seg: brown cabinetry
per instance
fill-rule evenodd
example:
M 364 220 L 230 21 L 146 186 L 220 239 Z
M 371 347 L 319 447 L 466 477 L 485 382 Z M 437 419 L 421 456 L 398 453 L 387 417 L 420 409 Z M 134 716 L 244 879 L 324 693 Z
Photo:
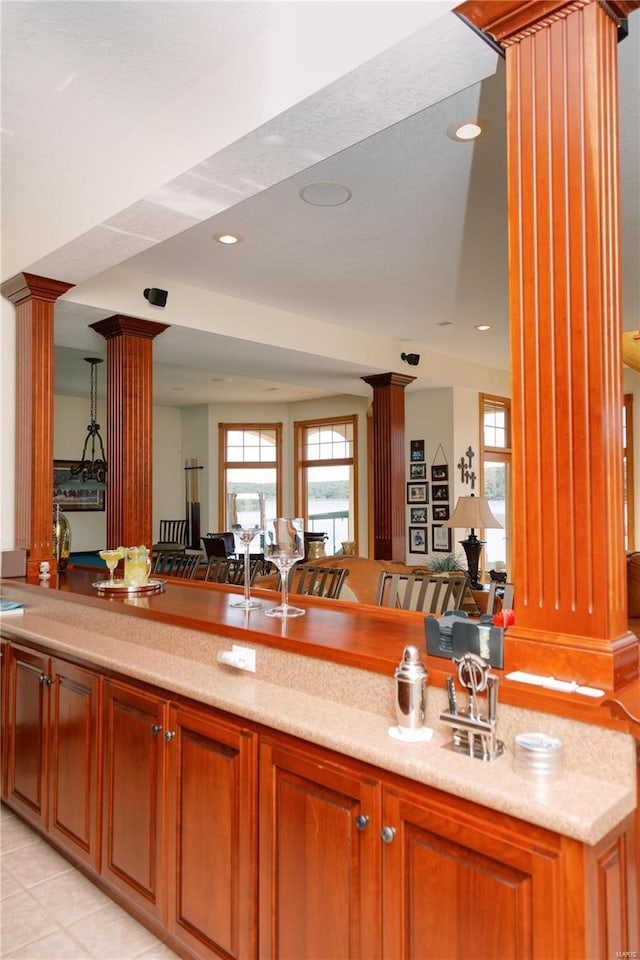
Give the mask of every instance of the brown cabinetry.
M 103 876 L 147 914 L 163 924 L 198 957 L 248 957 L 255 956 L 256 912 L 255 735 L 212 711 L 176 704 L 155 692 L 108 679 L 105 683 L 105 787 Z
M 383 958 L 387 960 L 484 960 L 488 957 L 549 960 L 565 956 L 565 913 L 557 909 L 561 889 L 566 903 L 572 891 L 564 873 L 572 857 L 579 859 L 582 845 L 429 788 L 403 789 L 401 778 L 372 778 L 365 766 L 320 749 L 279 738 L 264 738 L 261 747 L 260 874 L 260 960 L 298 960 L 316 958 Z
M 5 665 L 7 723 L 6 728 L 6 801 L 27 820 L 49 833 L 61 845 L 85 863 L 98 867 L 98 776 L 100 679 L 97 674 L 77 665 L 11 644 L 5 651 L 7 658 Z

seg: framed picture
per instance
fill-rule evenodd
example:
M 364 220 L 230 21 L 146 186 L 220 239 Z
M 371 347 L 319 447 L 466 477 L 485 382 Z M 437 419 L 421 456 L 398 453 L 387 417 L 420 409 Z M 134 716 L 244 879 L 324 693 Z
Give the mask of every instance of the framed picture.
M 85 511 L 105 511 L 105 490 L 85 488 L 71 484 L 70 468 L 74 465 L 75 461 L 65 460 L 54 460 L 53 489 L 54 503 L 58 503 L 64 512 Z
M 425 440 L 412 440 L 410 443 L 410 460 L 413 462 L 425 460 Z
M 432 484 L 432 495 L 433 501 L 448 501 L 449 497 L 448 484 Z
M 428 484 L 424 482 L 423 483 L 409 482 L 407 484 L 407 504 L 426 504 L 429 502 L 428 497 Z
M 426 480 L 427 475 L 426 470 L 427 465 L 423 461 L 423 463 L 418 462 L 416 463 L 411 462 L 410 465 L 410 480 Z
M 409 550 L 413 553 L 427 553 L 427 544 L 428 532 L 426 528 L 418 527 L 409 527 Z
M 449 519 L 449 504 L 434 504 L 432 508 L 433 519 L 434 523 L 435 521 L 442 522 Z
M 412 506 L 410 509 L 410 524 L 427 524 L 428 520 L 427 511 L 427 507 L 417 506 Z
M 432 528 L 432 550 L 435 552 L 450 552 L 452 543 L 451 536 L 451 529 L 447 527 L 434 525 Z
M 448 481 L 448 465 L 431 465 L 431 481 L 436 482 Z

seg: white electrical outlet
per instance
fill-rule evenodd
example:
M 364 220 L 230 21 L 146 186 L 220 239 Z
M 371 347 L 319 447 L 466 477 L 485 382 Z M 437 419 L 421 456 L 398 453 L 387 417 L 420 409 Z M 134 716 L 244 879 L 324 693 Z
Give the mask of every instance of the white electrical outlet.
M 232 651 L 220 651 L 217 656 L 217 661 L 233 667 L 251 672 L 256 672 L 256 650 L 235 644 L 232 644 Z

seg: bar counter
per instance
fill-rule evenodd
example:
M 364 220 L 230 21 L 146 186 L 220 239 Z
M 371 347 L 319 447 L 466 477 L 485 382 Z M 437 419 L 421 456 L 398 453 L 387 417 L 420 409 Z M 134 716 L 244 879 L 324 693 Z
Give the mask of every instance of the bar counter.
M 438 718 L 447 705 L 443 678 L 454 671 L 449 661 L 437 662 L 438 670 L 432 670 L 430 657 L 426 725 L 434 731 L 430 742 L 401 744 L 387 734 L 395 722 L 393 672 L 407 643 L 424 648 L 423 615 L 295 597 L 307 614 L 285 623 L 266 617 L 261 609 L 246 613 L 229 605 L 239 590 L 212 584 L 167 582 L 166 592 L 143 597 L 110 599 L 97 596 L 92 584 L 103 577 L 77 568 L 44 585 L 16 580 L 2 580 L 2 596 L 25 602 L 25 612 L 0 616 L 1 635 L 109 672 L 141 681 L 313 743 L 578 840 L 594 845 L 636 808 L 635 741 L 628 733 L 506 703 L 499 693 L 498 735 L 505 743 L 505 755 L 487 764 L 443 748 L 451 734 Z M 514 735 L 529 729 L 561 737 L 565 750 L 564 779 L 540 788 L 512 771 Z M 257 670 L 254 675 L 217 663 L 217 653 L 230 648 L 232 642 L 244 642 L 256 650 Z M 276 592 L 255 590 L 266 605 L 278 602 Z

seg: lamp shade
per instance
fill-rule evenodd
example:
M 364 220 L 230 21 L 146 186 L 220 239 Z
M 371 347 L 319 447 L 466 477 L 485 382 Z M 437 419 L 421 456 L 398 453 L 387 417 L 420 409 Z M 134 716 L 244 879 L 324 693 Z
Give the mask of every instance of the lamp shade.
M 499 528 L 503 526 L 492 513 L 486 498 L 471 496 L 459 496 L 455 509 L 449 519 L 442 526 L 453 528 L 477 529 L 482 528 Z

